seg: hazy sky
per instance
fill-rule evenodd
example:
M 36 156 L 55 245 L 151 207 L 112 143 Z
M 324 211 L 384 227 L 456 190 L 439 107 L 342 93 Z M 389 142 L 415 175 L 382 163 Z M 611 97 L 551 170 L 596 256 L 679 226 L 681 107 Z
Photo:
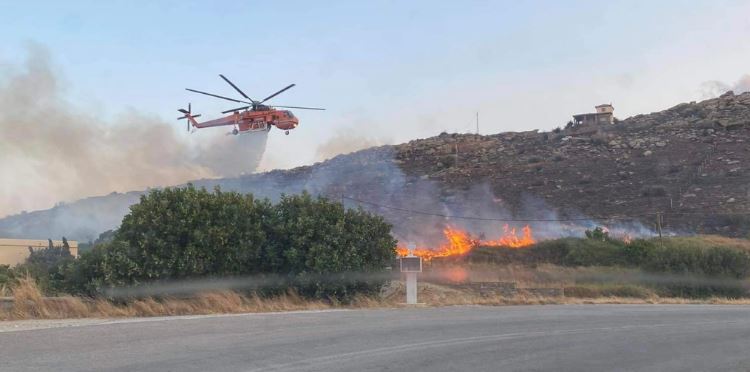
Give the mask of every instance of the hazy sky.
M 193 109 L 210 119 L 234 105 L 184 91 L 185 86 L 232 96 L 233 90 L 216 76 L 223 72 L 251 96 L 259 99 L 292 82 L 298 86 L 271 101 L 277 104 L 323 106 L 327 111 L 296 111 L 302 125 L 287 137 L 280 131 L 271 132 L 262 168 L 289 167 L 314 162 L 317 151 L 336 151 L 335 143 L 397 143 L 438 134 L 442 131 L 473 131 L 474 112 L 480 111 L 480 131 L 485 134 L 511 130 L 550 129 L 565 123 L 573 113 L 592 111 L 594 104 L 613 102 L 618 117 L 659 110 L 681 102 L 702 99 L 702 83 L 715 80 L 731 84 L 750 71 L 750 2 L 744 1 L 526 1 L 465 2 L 461 1 L 316 1 L 285 2 L 173 1 L 0 1 L 3 22 L 0 26 L 0 67 L 23 63 L 29 42 L 46 46 L 58 73 L 63 77 L 67 100 L 80 109 L 111 118 L 130 108 L 171 121 L 186 141 L 200 141 L 202 132 L 187 135 L 174 110 L 192 101 Z

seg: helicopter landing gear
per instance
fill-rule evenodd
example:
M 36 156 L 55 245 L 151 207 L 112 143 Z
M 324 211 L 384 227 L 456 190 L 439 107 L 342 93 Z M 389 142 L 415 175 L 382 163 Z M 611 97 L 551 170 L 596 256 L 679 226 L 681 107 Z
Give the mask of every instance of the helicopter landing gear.
M 289 130 L 286 130 L 285 133 L 285 135 L 289 135 L 290 131 L 289 133 Z
M 233 135 L 238 135 L 239 132 L 237 128 L 234 128 L 232 132 Z

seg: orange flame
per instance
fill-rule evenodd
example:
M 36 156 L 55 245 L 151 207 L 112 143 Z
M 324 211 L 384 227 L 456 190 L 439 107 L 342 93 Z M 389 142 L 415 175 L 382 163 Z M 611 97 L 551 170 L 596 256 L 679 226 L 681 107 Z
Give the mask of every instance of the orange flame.
M 522 228 L 522 236 L 517 236 L 516 232 L 516 228 L 510 228 L 507 224 L 503 226 L 504 234 L 499 240 L 488 242 L 491 244 L 485 244 L 485 245 L 509 247 L 512 248 L 518 248 L 527 246 L 536 243 L 532 236 L 531 228 L 527 225 Z
M 631 243 L 633 239 L 631 235 L 629 234 L 624 234 L 622 238 L 622 240 L 625 244 L 629 244 Z
M 443 232 L 447 241 L 436 249 L 421 247 L 416 248 L 411 252 L 416 256 L 422 257 L 426 262 L 436 257 L 462 256 L 468 253 L 476 246 L 488 246 L 510 248 L 519 248 L 531 245 L 536 242 L 533 237 L 531 228 L 527 225 L 522 228 L 522 235 L 518 236 L 516 228 L 511 228 L 507 225 L 503 226 L 503 236 L 496 240 L 484 241 L 477 239 L 473 239 L 468 232 L 452 227 L 446 227 Z M 400 256 L 406 256 L 409 250 L 405 247 L 399 246 L 396 253 Z

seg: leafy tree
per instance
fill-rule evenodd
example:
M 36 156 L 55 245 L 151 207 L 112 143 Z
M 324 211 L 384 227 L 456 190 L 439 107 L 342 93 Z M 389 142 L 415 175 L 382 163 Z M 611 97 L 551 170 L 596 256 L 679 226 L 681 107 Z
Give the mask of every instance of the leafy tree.
M 394 258 L 396 241 L 390 234 L 390 226 L 384 219 L 361 210 L 346 209 L 340 204 L 324 198 L 314 198 L 307 194 L 282 197 L 278 204 L 233 192 L 223 192 L 217 188 L 212 192 L 188 186 L 183 188 L 169 188 L 152 191 L 133 206 L 110 242 L 99 244 L 91 252 L 83 253 L 78 263 L 66 269 L 68 283 L 73 289 L 89 293 L 100 291 L 104 286 L 137 284 L 157 280 L 220 276 L 234 276 L 280 274 L 289 278 L 302 293 L 310 296 L 346 298 L 359 291 L 376 289 L 379 283 L 351 283 L 344 280 L 344 273 L 380 271 Z
M 106 231 L 102 233 L 93 241 L 89 240 L 88 242 L 84 243 L 79 243 L 78 247 L 78 251 L 79 255 L 81 255 L 86 252 L 90 251 L 94 246 L 105 243 L 111 242 L 114 238 L 116 231 L 111 229 Z
M 113 240 L 112 251 L 105 259 L 111 281 L 133 283 L 158 279 L 175 279 L 208 275 L 229 275 L 252 274 L 263 268 L 263 249 L 267 244 L 267 229 L 265 225 L 271 216 L 271 203 L 257 200 L 253 196 L 221 192 L 218 188 L 212 193 L 190 186 L 183 188 L 170 188 L 152 191 L 141 199 L 125 217 Z
M 48 238 L 48 246 L 44 248 L 35 250 L 29 247 L 29 255 L 23 264 L 18 265 L 12 269 L 17 277 L 28 275 L 36 279 L 41 288 L 46 291 L 54 293 L 58 291 L 62 288 L 64 280 L 64 274 L 63 269 L 66 265 L 74 263 L 74 257 L 71 255 L 67 239 L 63 237 L 62 245 L 58 246 L 54 245 L 52 240 Z
M 344 209 L 342 205 L 323 198 L 313 199 L 307 192 L 301 195 L 282 196 L 281 201 L 274 207 L 273 232 L 267 262 L 271 264 L 270 271 L 288 273 L 304 277 L 308 274 L 321 274 L 380 271 L 395 257 L 394 250 L 397 241 L 390 235 L 390 226 L 382 217 L 372 215 L 360 209 Z M 353 289 L 360 291 L 379 287 L 374 283 L 365 287 L 356 285 L 352 287 L 342 275 L 332 275 L 329 280 L 319 280 L 298 288 L 306 294 L 317 296 L 334 296 L 340 298 L 348 297 Z
M 95 246 L 89 250 L 80 254 L 76 261 L 63 265 L 59 270 L 62 274 L 62 280 L 61 287 L 67 291 L 88 294 L 94 294 L 101 293 L 105 287 L 105 279 L 103 262 L 110 243 L 104 243 Z

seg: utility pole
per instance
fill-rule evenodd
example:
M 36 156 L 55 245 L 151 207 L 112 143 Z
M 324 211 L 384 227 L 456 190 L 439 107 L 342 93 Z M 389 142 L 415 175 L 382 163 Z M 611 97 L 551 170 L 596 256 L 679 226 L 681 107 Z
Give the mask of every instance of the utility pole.
M 479 113 L 477 110 L 476 115 L 476 133 L 478 136 L 479 132 Z
M 663 245 L 662 234 L 662 216 L 661 212 L 657 212 L 656 216 L 657 218 L 657 228 L 659 236 L 660 245 L 664 246 Z

